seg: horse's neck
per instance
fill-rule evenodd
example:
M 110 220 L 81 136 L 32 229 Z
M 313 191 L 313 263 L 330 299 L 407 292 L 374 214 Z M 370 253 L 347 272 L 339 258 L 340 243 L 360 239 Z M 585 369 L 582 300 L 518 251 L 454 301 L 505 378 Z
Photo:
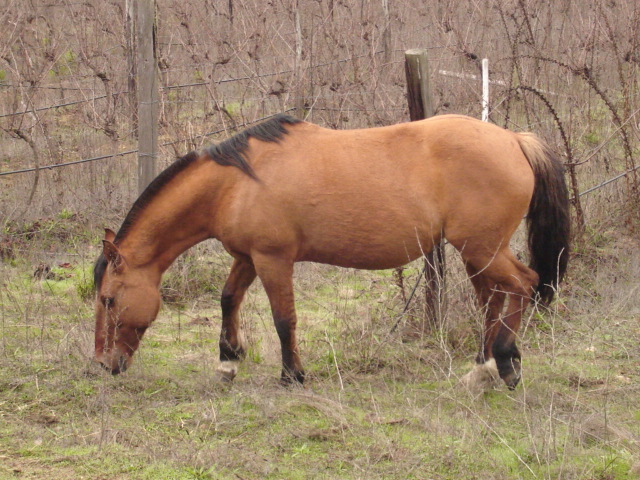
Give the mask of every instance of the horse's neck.
M 194 167 L 191 171 L 166 185 L 141 212 L 121 244 L 122 253 L 133 266 L 151 268 L 161 274 L 172 264 L 179 255 L 196 244 L 213 236 L 217 200 L 220 190 L 213 168 Z

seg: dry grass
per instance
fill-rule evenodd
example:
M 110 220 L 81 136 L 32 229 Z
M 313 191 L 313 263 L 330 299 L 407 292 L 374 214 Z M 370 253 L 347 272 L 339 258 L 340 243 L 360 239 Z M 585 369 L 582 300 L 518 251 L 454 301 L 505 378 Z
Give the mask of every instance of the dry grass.
M 199 292 L 165 308 L 146 338 L 130 372 L 113 378 L 91 363 L 92 337 L 91 304 L 80 300 L 76 289 L 93 258 L 78 240 L 78 250 L 62 252 L 58 243 L 57 258 L 75 262 L 68 278 L 33 280 L 30 267 L 46 258 L 37 252 L 1 264 L 0 317 L 0 415 L 3 419 L 0 437 L 1 478 L 42 478 L 50 475 L 92 479 L 179 478 L 320 478 L 633 479 L 638 471 L 640 402 L 637 343 L 640 339 L 636 240 L 605 235 L 592 257 L 576 255 L 567 282 L 551 312 L 530 314 L 523 329 L 524 383 L 513 393 L 502 387 L 480 395 L 469 395 L 459 383 L 475 355 L 476 318 L 468 288 L 450 255 L 447 312 L 442 328 L 404 343 L 402 334 L 388 334 L 401 308 L 400 293 L 389 272 L 361 272 L 308 264 L 298 266 L 296 279 L 302 353 L 310 379 L 305 389 L 278 387 L 279 353 L 266 298 L 259 284 L 250 289 L 243 315 L 251 349 L 232 387 L 215 384 L 212 373 L 216 365 L 219 310 L 210 292 Z M 213 245 L 198 247 L 193 255 L 210 266 L 212 278 L 220 278 L 228 264 L 226 256 Z M 202 268 L 187 268 L 189 258 L 171 274 L 203 276 Z M 406 271 L 408 283 L 414 280 L 420 265 Z

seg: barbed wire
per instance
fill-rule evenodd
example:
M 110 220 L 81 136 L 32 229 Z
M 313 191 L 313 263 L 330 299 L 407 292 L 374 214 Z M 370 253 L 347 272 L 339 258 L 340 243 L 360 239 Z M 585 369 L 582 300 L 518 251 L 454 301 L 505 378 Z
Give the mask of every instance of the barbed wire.
M 86 99 L 48 106 L 24 111 L 5 114 L 0 115 L 0 118 L 23 115 L 31 113 L 64 107 L 78 104 L 82 103 L 86 103 L 105 98 L 109 95 L 99 95 L 101 96 L 93 97 L 90 99 Z M 120 92 L 112 94 L 112 96 L 119 95 L 123 93 L 129 93 L 127 92 Z
M 28 83 L 20 84 L 12 84 L 8 83 L 0 82 L 0 88 L 6 87 L 9 88 L 18 88 L 41 89 L 60 90 L 79 91 L 90 90 L 94 90 L 94 87 L 72 87 L 64 86 L 42 85 L 32 85 Z
M 46 170 L 51 170 L 57 168 L 91 162 L 115 157 L 124 156 L 134 153 L 138 152 L 138 149 L 135 149 L 113 154 L 103 155 L 95 157 L 68 162 L 43 166 L 34 167 L 6 172 L 0 172 L 0 176 L 12 175 L 17 174 L 39 171 Z
M 635 167 L 627 170 L 614 177 L 607 180 L 601 183 L 582 192 L 580 192 L 578 196 L 581 197 L 599 189 L 624 177 L 640 169 L 640 165 Z M 575 200 L 575 197 L 572 197 L 571 200 Z

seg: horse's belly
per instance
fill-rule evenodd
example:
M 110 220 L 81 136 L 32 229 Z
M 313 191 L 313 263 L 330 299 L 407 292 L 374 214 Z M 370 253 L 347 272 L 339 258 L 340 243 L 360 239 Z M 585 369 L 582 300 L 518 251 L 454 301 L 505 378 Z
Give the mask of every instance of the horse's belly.
M 397 267 L 410 262 L 431 251 L 433 247 L 433 241 L 429 240 L 407 239 L 401 239 L 394 237 L 385 238 L 378 236 L 366 239 L 350 237 L 340 239 L 335 237 L 325 238 L 323 242 L 316 242 L 301 251 L 300 261 L 309 261 L 334 265 L 342 267 L 362 269 L 385 269 Z

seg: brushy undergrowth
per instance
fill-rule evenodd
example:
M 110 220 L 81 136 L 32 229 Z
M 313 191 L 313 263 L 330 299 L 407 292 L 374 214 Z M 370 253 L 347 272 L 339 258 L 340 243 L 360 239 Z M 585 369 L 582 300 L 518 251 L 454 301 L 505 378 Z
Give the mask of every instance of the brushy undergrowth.
M 92 363 L 93 324 L 89 274 L 97 251 L 88 247 L 77 234 L 40 253 L 34 248 L 0 264 L 0 478 L 157 479 L 295 478 L 572 479 L 635 479 L 640 473 L 639 318 L 637 241 L 604 234 L 576 254 L 570 275 L 551 311 L 530 313 L 523 328 L 524 382 L 514 393 L 502 388 L 474 397 L 464 391 L 457 381 L 471 367 L 479 321 L 467 283 L 450 256 L 445 323 L 420 335 L 402 335 L 420 316 L 419 301 L 402 322 L 398 334 L 389 334 L 402 308 L 401 295 L 390 272 L 360 272 L 307 264 L 297 267 L 296 287 L 302 355 L 310 378 L 304 389 L 278 387 L 279 352 L 268 304 L 259 282 L 251 288 L 242 312 L 250 351 L 233 386 L 214 383 L 220 315 L 217 299 L 230 259 L 212 244 L 199 247 L 170 270 L 164 289 L 175 293 L 146 337 L 130 372 L 113 378 Z M 421 267 L 418 263 L 405 271 L 407 284 L 413 284 Z

